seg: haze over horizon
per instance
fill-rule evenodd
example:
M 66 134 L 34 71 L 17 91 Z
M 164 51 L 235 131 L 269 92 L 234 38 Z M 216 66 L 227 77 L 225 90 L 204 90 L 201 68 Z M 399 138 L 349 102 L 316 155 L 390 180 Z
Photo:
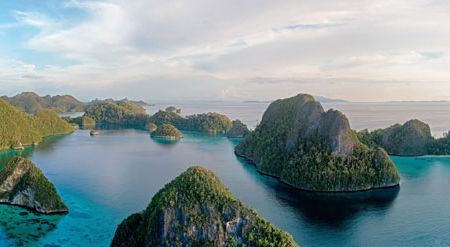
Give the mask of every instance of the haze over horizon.
M 450 2 L 444 0 L 316 1 L 217 1 L 148 1 L 100 0 L 42 1 L 21 0 L 0 2 L 0 76 L 1 94 L 10 96 L 25 91 L 34 91 L 41 95 L 71 94 L 83 100 L 99 98 L 124 98 L 162 100 L 269 100 L 304 93 L 352 101 L 427 101 L 450 100 L 450 8 Z

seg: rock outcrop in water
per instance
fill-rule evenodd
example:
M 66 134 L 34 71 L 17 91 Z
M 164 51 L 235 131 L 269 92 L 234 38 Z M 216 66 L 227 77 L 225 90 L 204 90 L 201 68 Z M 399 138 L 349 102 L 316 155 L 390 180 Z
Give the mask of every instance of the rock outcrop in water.
M 311 95 L 300 94 L 294 97 L 278 100 L 272 103 L 265 112 L 261 122 L 254 131 L 249 134 L 235 149 L 236 154 L 244 157 L 255 163 L 258 170 L 263 173 L 278 177 L 284 182 L 300 189 L 316 191 L 327 191 L 332 192 L 364 190 L 387 187 L 398 185 L 400 179 L 395 166 L 385 151 L 380 148 L 370 148 L 359 141 L 354 131 L 350 127 L 348 120 L 341 112 L 334 110 L 325 111 L 319 102 L 315 101 Z
M 31 161 L 21 157 L 14 158 L 5 165 L 0 172 L 0 203 L 4 203 L 14 205 L 25 207 L 40 213 L 46 214 L 63 213 L 68 212 L 68 209 L 57 193 L 55 187 Z
M 147 209 L 140 213 L 131 215 L 118 226 L 111 246 L 226 246 L 277 246 L 281 247 L 298 246 L 290 235 L 278 229 L 268 222 L 260 217 L 252 210 L 243 205 L 239 200 L 235 198 L 217 177 L 210 171 L 201 167 L 192 167 L 168 184 L 155 195 Z
M 242 138 L 249 134 L 250 132 L 247 126 L 239 120 L 235 120 L 232 122 L 232 126 L 231 129 L 226 133 L 227 137 L 232 138 Z

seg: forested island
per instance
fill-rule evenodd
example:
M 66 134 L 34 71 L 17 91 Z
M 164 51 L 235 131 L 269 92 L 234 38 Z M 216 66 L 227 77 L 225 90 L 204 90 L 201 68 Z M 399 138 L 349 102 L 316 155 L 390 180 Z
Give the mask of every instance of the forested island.
M 218 132 L 225 133 L 232 128 L 232 123 L 230 119 L 226 116 L 218 113 L 212 112 L 200 114 L 191 115 L 184 117 L 177 113 L 178 110 L 169 110 L 170 111 L 165 111 L 161 110 L 156 113 L 150 117 L 149 121 L 157 125 L 166 124 L 171 124 L 175 126 L 181 130 L 196 131 L 205 132 Z
M 35 166 L 31 161 L 21 157 L 15 157 L 3 166 L 0 172 L 0 203 L 8 204 L 25 207 L 40 213 L 46 214 L 63 213 L 68 212 L 68 208 L 61 199 L 54 186 L 44 175 L 40 169 Z
M 111 100 L 97 100 L 90 103 L 86 108 L 85 112 L 85 116 L 89 117 L 98 123 L 115 124 L 127 126 L 145 126 L 146 123 L 148 123 L 149 115 L 146 113 L 145 108 L 138 104 L 133 102 L 126 99 L 117 101 Z
M 450 137 L 447 132 L 442 138 L 433 138 L 429 125 L 417 119 L 407 121 L 403 124 L 396 124 L 384 129 L 377 129 L 371 132 L 366 129 L 358 132 L 358 136 L 361 141 L 366 144 L 373 147 L 383 147 L 390 155 L 409 156 L 434 155 L 450 155 Z
M 162 138 L 174 140 L 177 140 L 184 137 L 183 136 L 182 133 L 174 126 L 170 124 L 163 124 L 159 126 L 155 130 L 151 132 L 151 137 L 158 138 Z
M 351 129 L 347 118 L 341 112 L 334 110 L 324 111 L 323 107 L 312 96 L 305 94 L 300 94 L 294 97 L 278 100 L 270 104 L 264 114 L 261 122 L 235 149 L 236 154 L 246 158 L 255 164 L 258 170 L 262 173 L 277 177 L 282 181 L 296 188 L 305 190 L 334 192 L 357 191 L 396 186 L 400 179 L 396 168 L 386 152 L 380 147 L 370 147 L 360 142 L 355 132 Z
M 12 97 L 3 96 L 2 98 L 10 103 L 15 106 L 30 114 L 34 114 L 39 111 L 45 109 L 51 109 L 59 113 L 70 112 L 83 112 L 86 105 L 72 96 L 68 95 L 61 95 L 53 96 L 47 95 L 42 97 L 32 92 L 25 92 Z
M 76 128 L 71 124 L 61 119 L 56 112 L 46 109 L 38 111 L 34 116 L 21 111 L 3 99 L 0 99 L 0 150 L 9 149 L 18 146 L 26 146 L 40 143 L 44 137 L 55 135 L 66 134 L 73 132 Z
M 298 246 L 289 234 L 277 228 L 262 218 L 253 210 L 242 204 L 211 171 L 201 167 L 191 167 L 168 184 L 155 195 L 146 209 L 141 213 L 132 214 L 119 225 L 117 229 L 111 245 L 115 247 L 124 246 L 268 246 L 291 247 Z
M 170 124 L 181 130 L 220 133 L 227 133 L 233 127 L 233 123 L 227 116 L 213 112 L 191 115 L 185 117 L 180 115 L 181 109 L 174 107 L 169 107 L 165 110 L 160 110 L 151 116 L 146 113 L 144 107 L 127 100 L 115 101 L 109 100 L 104 101 L 96 101 L 90 104 L 86 109 L 85 115 L 93 119 L 98 123 L 105 123 L 146 128 L 151 124 L 158 126 L 165 124 Z

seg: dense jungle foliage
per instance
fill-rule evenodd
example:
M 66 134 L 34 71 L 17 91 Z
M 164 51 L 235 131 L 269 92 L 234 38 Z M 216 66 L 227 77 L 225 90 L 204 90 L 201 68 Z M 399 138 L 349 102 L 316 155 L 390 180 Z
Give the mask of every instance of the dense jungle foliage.
M 74 126 L 60 118 L 56 112 L 46 109 L 38 111 L 34 116 L 23 112 L 2 99 L 0 99 L 0 149 L 7 149 L 19 142 L 24 145 L 36 144 L 42 141 L 44 137 L 53 135 L 66 134 L 75 130 Z
M 154 137 L 164 137 L 169 138 L 178 139 L 183 137 L 182 133 L 174 126 L 170 124 L 163 124 L 159 126 L 158 126 L 156 130 L 152 132 L 151 131 L 151 136 Z
M 287 247 L 297 245 L 289 234 L 278 229 L 268 222 L 257 215 L 255 211 L 248 208 L 232 195 L 222 182 L 210 171 L 201 167 L 192 167 L 168 184 L 155 195 L 146 210 L 141 213 L 131 215 L 119 225 L 111 246 L 274 246 Z M 183 217 L 176 216 L 183 215 Z

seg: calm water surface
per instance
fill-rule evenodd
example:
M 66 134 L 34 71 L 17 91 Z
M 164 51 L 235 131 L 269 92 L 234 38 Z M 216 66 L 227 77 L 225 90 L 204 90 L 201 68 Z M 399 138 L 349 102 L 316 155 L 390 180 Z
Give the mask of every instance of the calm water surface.
M 233 149 L 238 141 L 216 136 L 185 131 L 186 138 L 178 142 L 161 142 L 151 139 L 146 131 L 130 129 L 113 130 L 100 130 L 100 136 L 90 138 L 88 130 L 79 130 L 71 135 L 52 138 L 34 149 L 27 149 L 20 154 L 30 157 L 56 186 L 62 197 L 69 207 L 71 213 L 61 216 L 48 216 L 36 215 L 20 208 L 0 205 L 0 246 L 108 246 L 113 236 L 117 224 L 130 214 L 144 209 L 152 197 L 161 187 L 192 165 L 200 164 L 214 171 L 239 199 L 276 225 L 292 234 L 297 242 L 304 246 L 450 246 L 450 157 L 431 157 L 409 158 L 392 157 L 399 170 L 402 181 L 400 188 L 348 194 L 320 194 L 295 191 L 281 184 L 275 179 L 257 174 L 254 167 L 233 155 Z M 16 153 L 3 151 L 0 155 L 0 164 Z M 260 110 L 250 107 L 247 111 L 255 113 Z M 256 118 L 247 112 L 246 119 Z

